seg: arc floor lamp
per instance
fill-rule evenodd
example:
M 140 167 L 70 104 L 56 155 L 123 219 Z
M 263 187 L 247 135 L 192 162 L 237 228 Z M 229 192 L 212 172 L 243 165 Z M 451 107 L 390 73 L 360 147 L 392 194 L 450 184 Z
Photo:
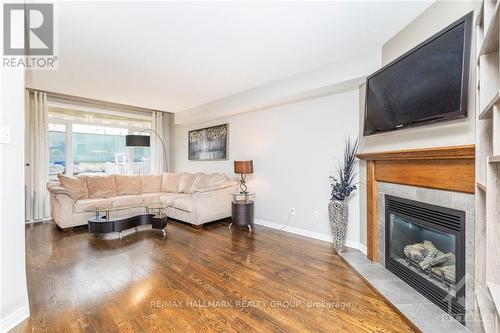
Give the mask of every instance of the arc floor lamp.
M 141 134 L 145 132 L 150 132 L 156 135 L 160 141 L 163 149 L 165 164 L 165 168 L 167 168 L 167 155 L 165 146 L 163 141 L 160 135 L 155 131 L 151 129 L 144 129 L 137 134 L 135 135 L 126 135 L 126 147 L 150 147 L 150 136 L 142 135 Z

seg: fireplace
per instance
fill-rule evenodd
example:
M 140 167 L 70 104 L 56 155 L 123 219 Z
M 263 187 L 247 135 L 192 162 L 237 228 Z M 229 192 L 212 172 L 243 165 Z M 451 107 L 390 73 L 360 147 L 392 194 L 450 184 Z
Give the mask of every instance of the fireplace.
M 401 198 L 385 194 L 385 267 L 446 312 L 459 318 L 465 313 L 465 212 L 448 208 Z

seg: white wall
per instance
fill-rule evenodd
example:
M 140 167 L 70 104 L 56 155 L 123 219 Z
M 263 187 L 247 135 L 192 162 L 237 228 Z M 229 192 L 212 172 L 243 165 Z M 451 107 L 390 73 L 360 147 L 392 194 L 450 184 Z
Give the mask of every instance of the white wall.
M 342 156 L 344 139 L 349 135 L 354 138 L 358 136 L 358 89 L 345 92 L 233 116 L 199 124 L 186 126 L 176 125 L 173 132 L 174 156 L 174 171 L 207 172 L 223 172 L 233 177 L 233 160 L 246 159 L 254 159 L 254 173 L 249 182 L 249 189 L 257 193 L 256 210 L 256 218 L 278 224 L 285 224 L 291 207 L 296 208 L 296 216 L 290 221 L 288 230 L 306 233 L 326 240 L 330 235 L 327 207 L 330 197 L 329 177 L 333 173 L 336 160 Z M 229 160 L 211 162 L 187 161 L 187 134 L 188 130 L 229 122 Z M 348 239 L 352 241 L 351 245 L 357 245 L 359 238 L 358 196 L 354 195 L 350 201 L 350 221 Z M 313 213 L 316 209 L 319 213 L 319 219 L 313 219 Z
M 29 316 L 29 311 L 26 281 L 25 262 L 24 182 L 24 72 L 17 70 L 1 70 L 1 101 L 0 124 L 11 128 L 12 138 L 11 144 L 0 144 L 0 186 L 1 190 L 0 209 L 1 264 L 0 279 L 0 293 L 1 297 L 0 308 L 0 332 L 6 332 Z
M 379 49 L 376 51 L 366 52 L 355 57 L 310 71 L 298 74 L 288 78 L 277 81 L 232 95 L 183 111 L 176 114 L 175 124 L 185 125 L 195 122 L 203 122 L 246 112 L 287 104 L 309 98 L 327 95 L 350 89 L 357 83 L 364 80 L 364 76 L 377 69 L 381 61 Z

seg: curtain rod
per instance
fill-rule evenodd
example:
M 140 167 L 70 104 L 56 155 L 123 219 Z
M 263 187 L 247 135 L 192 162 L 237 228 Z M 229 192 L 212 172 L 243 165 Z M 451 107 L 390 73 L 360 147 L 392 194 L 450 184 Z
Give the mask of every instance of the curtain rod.
M 60 98 L 90 104 L 95 106 L 108 107 L 120 108 L 124 109 L 128 109 L 132 111 L 136 111 L 151 112 L 158 111 L 170 114 L 170 112 L 159 110 L 150 109 L 136 106 L 117 103 L 105 101 L 70 95 L 49 91 L 43 90 L 26 87 L 24 88 L 30 91 L 37 91 L 46 93 L 50 97 Z

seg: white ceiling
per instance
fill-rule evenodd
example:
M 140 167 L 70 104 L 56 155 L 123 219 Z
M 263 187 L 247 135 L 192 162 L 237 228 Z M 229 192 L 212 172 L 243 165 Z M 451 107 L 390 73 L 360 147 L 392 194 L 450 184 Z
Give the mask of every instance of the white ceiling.
M 430 5 L 429 1 L 312 2 L 311 2 L 136 2 L 58 2 L 56 10 L 59 35 L 59 71 L 34 71 L 26 82 L 30 87 L 56 92 L 173 112 L 177 112 L 300 73 L 316 69 L 380 47 Z

